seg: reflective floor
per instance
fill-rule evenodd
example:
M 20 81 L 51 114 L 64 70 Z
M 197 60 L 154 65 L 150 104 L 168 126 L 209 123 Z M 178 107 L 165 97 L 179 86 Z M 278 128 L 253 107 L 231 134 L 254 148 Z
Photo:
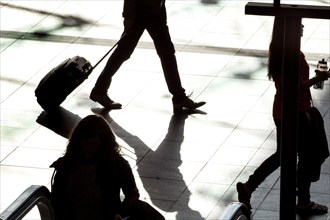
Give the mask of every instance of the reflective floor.
M 85 57 L 94 65 L 119 38 L 122 31 L 122 1 L 74 1 L 54 0 L 50 1 L 30 0 L 15 1 L 1 0 L 1 67 L 1 136 L 0 211 L 4 210 L 14 199 L 30 185 L 44 185 L 49 188 L 52 171 L 48 166 L 64 153 L 69 133 L 80 119 L 90 114 L 100 114 L 110 123 L 134 172 L 142 200 L 149 202 L 170 220 L 179 219 L 186 220 L 217 219 L 231 202 L 237 201 L 236 182 L 245 180 L 275 149 L 275 131 L 271 112 L 275 86 L 267 77 L 267 51 L 271 35 L 273 17 L 245 15 L 243 10 L 248 0 L 167 0 L 168 22 L 176 53 L 183 86 L 193 100 L 208 102 L 194 114 L 172 115 L 171 96 L 167 89 L 158 57 L 149 35 L 145 33 L 131 58 L 125 63 L 114 77 L 109 93 L 111 98 L 123 104 L 123 109 L 107 112 L 87 97 L 105 63 L 101 63 L 84 83 L 71 94 L 62 105 L 59 116 L 45 113 L 35 100 L 34 91 L 41 78 L 51 69 L 67 58 L 77 55 Z M 300 45 L 310 65 L 312 76 L 318 60 L 322 58 L 328 59 L 330 54 L 330 20 L 304 19 L 305 31 Z M 278 169 L 262 183 L 252 197 L 252 219 L 269 220 L 279 219 L 280 173 Z M 321 179 L 311 186 L 312 200 L 330 206 L 330 158 L 322 166 Z M 330 143 L 330 85 L 328 80 L 322 90 L 311 89 L 314 102 L 324 116 L 328 138 Z M 304 4 L 330 5 L 329 0 L 299 1 Z M 309 218 L 313 220 L 329 220 L 328 214 Z

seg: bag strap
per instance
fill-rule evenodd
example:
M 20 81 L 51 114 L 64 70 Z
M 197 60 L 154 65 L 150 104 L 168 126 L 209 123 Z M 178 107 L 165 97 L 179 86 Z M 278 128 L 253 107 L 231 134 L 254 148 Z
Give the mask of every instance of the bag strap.
M 54 169 L 51 179 L 51 191 L 53 191 L 53 188 L 55 177 L 57 171 L 58 170 Z

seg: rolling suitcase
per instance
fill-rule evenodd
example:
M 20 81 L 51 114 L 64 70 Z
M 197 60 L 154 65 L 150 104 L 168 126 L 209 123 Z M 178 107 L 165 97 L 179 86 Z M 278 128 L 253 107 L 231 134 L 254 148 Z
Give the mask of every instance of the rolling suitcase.
M 74 89 L 78 87 L 85 79 L 87 79 L 93 68 L 89 61 L 84 58 L 79 56 L 74 56 L 76 57 L 66 59 L 60 64 L 51 70 L 40 82 L 35 90 L 35 94 L 37 98 L 37 101 L 44 110 L 48 112 L 57 109 L 58 107 Z
M 87 59 L 80 56 L 75 56 L 71 58 L 68 58 L 60 64 L 54 68 L 47 74 L 42 78 L 35 90 L 35 95 L 39 104 L 46 112 L 50 112 L 58 109 L 58 108 L 70 93 L 86 80 L 96 66 L 117 46 L 120 41 L 125 35 L 125 32 L 121 38 L 93 67 Z

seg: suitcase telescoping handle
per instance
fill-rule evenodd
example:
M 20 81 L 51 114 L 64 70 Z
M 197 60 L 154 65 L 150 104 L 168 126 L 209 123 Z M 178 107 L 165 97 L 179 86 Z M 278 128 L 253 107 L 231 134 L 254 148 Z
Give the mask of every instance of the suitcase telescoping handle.
M 90 74 L 105 58 L 118 44 L 127 34 L 127 32 L 124 32 L 119 40 L 111 47 L 109 51 L 107 51 L 107 52 L 93 67 L 89 70 Z

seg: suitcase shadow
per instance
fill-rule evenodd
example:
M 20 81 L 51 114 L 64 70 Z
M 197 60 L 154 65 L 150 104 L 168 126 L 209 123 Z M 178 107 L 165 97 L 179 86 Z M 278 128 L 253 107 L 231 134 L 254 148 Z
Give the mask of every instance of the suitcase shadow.
M 38 117 L 36 121 L 39 124 L 43 126 L 68 139 L 69 138 L 72 131 L 81 119 L 82 118 L 78 115 L 73 113 L 60 106 L 56 111 L 50 112 L 43 111 Z

